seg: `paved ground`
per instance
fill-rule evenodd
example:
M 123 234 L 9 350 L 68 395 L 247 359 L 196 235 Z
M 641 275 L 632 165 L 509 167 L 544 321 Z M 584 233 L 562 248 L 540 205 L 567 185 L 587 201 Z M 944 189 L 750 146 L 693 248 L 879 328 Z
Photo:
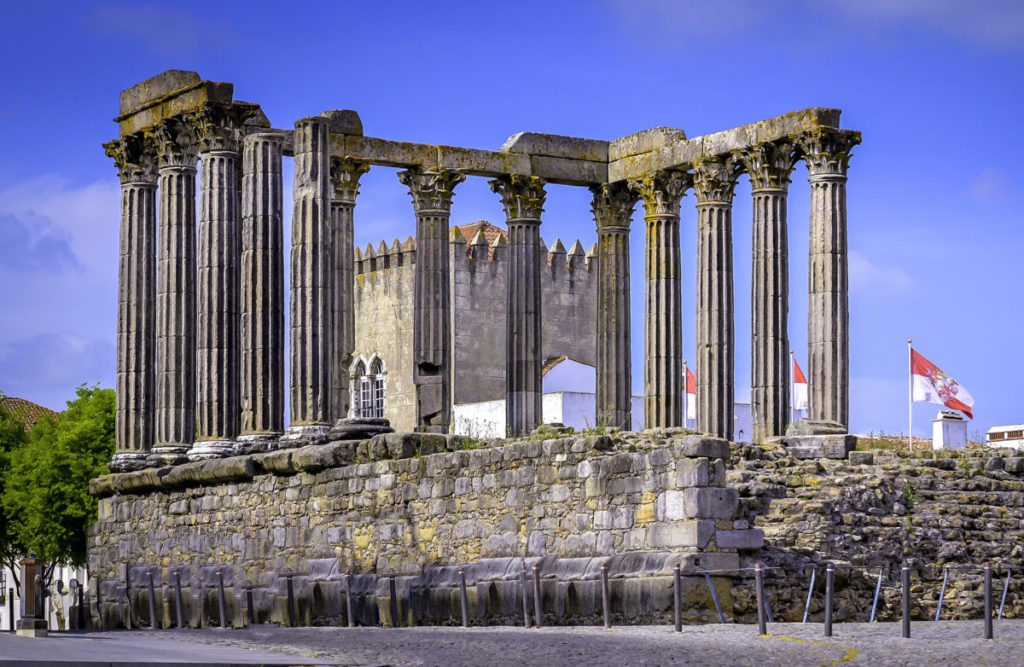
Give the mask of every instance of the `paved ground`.
M 758 637 L 755 625 L 685 626 L 679 635 L 666 626 L 621 627 L 607 631 L 596 627 L 525 629 L 506 627 L 472 628 L 299 628 L 255 627 L 243 630 L 188 630 L 112 632 L 40 640 L 20 639 L 0 635 L 0 664 L 29 664 L 15 660 L 35 660 L 37 665 L 79 660 L 106 665 L 140 661 L 187 664 L 254 664 L 433 665 L 541 665 L 545 667 L 560 665 L 729 665 L 763 667 L 770 665 L 998 665 L 1005 667 L 1024 663 L 1024 621 L 997 621 L 994 641 L 982 640 L 982 621 L 915 622 L 912 640 L 903 640 L 899 623 L 851 623 L 836 625 L 833 638 L 823 638 L 821 625 L 775 624 L 769 626 L 770 637 Z

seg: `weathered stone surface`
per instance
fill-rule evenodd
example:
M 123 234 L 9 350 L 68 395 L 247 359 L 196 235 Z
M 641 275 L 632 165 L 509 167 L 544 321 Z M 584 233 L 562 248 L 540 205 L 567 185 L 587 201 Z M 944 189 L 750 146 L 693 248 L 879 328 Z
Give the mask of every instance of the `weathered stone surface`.
M 124 90 L 120 94 L 120 114 L 124 115 L 136 111 L 153 102 L 173 93 L 182 91 L 194 87 L 200 83 L 201 77 L 195 72 L 179 70 L 168 70 L 149 79 Z
M 649 547 L 658 548 L 687 548 L 706 549 L 716 534 L 713 520 L 684 520 L 651 525 L 648 529 L 647 541 Z
M 736 490 L 731 488 L 722 488 L 709 487 L 705 488 L 686 488 L 681 490 L 682 498 L 681 516 L 675 516 L 679 509 L 678 504 L 670 511 L 666 507 L 666 517 L 675 518 L 694 518 L 727 519 L 732 517 L 738 507 L 738 495 Z M 666 492 L 667 495 L 674 492 Z
M 690 435 L 680 440 L 676 439 L 670 442 L 677 450 L 681 449 L 682 456 L 693 457 L 703 457 L 725 459 L 730 457 L 730 450 L 729 441 L 723 438 L 712 437 L 697 435 Z
M 848 458 L 851 465 L 874 465 L 874 456 L 872 452 L 851 451 L 848 455 Z
M 315 445 L 298 448 L 292 451 L 291 466 L 295 471 L 312 472 L 317 472 L 326 468 L 331 468 L 349 464 L 355 459 L 355 443 L 351 441 L 335 442 L 324 445 Z
M 617 139 L 610 142 L 608 148 L 608 160 L 613 161 L 649 152 L 670 146 L 686 139 L 685 130 L 667 127 L 656 127 Z
M 585 160 L 597 162 L 608 162 L 608 141 L 587 139 L 548 134 L 525 132 L 520 132 L 508 138 L 499 150 L 503 152 L 518 153 L 528 153 L 534 156 L 544 156 L 570 158 L 576 160 Z
M 371 438 L 379 434 L 388 433 L 393 431 L 387 419 L 382 419 L 358 417 L 352 417 L 339 420 L 330 430 L 328 436 L 331 441 L 360 440 Z
M 330 132 L 333 133 L 362 136 L 363 132 L 363 126 L 360 118 L 357 112 L 352 110 L 332 110 L 321 113 L 321 115 L 330 120 Z
M 764 532 L 760 529 L 748 529 L 744 530 L 720 530 L 715 532 L 715 540 L 718 548 L 727 549 L 736 549 L 749 550 L 762 548 L 764 544 Z
M 842 423 L 831 420 L 823 420 L 803 418 L 789 425 L 786 432 L 787 435 L 843 435 L 848 432 L 847 428 Z
M 851 435 L 809 435 L 805 436 L 787 435 L 776 438 L 770 438 L 767 442 L 783 444 L 793 456 L 800 458 L 820 458 L 845 459 L 856 447 L 858 437 Z

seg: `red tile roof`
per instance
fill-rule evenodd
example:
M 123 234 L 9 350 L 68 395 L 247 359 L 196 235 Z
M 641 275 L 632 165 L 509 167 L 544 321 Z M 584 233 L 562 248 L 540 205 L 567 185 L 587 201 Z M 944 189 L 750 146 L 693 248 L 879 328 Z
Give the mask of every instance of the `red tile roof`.
M 20 419 L 24 422 L 26 432 L 42 417 L 47 416 L 51 418 L 56 418 L 57 412 L 45 407 L 20 398 L 12 397 L 4 397 L 0 399 L 0 405 L 4 410 Z
M 484 237 L 489 245 L 493 243 L 495 239 L 501 236 L 505 236 L 506 230 L 483 220 L 468 224 L 455 226 L 463 235 L 467 243 L 472 242 L 478 231 L 482 231 Z

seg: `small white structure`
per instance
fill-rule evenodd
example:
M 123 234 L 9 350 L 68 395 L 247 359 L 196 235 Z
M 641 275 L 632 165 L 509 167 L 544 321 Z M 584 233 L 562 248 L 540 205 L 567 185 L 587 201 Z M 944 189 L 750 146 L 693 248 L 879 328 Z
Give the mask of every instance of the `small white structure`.
M 996 426 L 989 429 L 986 433 L 986 445 L 990 447 L 1006 447 L 1018 449 L 1024 449 L 1024 424 L 1018 424 L 1014 425 Z
M 71 608 L 76 602 L 77 597 L 68 587 L 70 580 L 74 578 L 85 587 L 84 599 L 88 600 L 89 585 L 88 574 L 85 568 L 74 568 L 70 566 L 58 566 L 52 577 L 51 586 L 52 595 L 45 600 L 49 630 L 53 632 L 69 628 L 74 621 L 70 618 Z M 0 631 L 7 631 L 12 625 L 10 614 L 12 607 L 14 613 L 13 624 L 22 617 L 23 603 L 15 586 L 13 573 L 7 568 L 0 566 L 0 588 L 2 592 L 3 603 L 0 607 Z M 60 590 L 67 591 L 63 593 L 58 592 L 58 582 L 60 582 Z M 13 604 L 9 603 L 13 598 Z
M 949 411 L 940 411 L 932 421 L 933 425 L 933 450 L 947 449 L 952 450 L 958 450 L 967 448 L 967 421 L 959 412 Z

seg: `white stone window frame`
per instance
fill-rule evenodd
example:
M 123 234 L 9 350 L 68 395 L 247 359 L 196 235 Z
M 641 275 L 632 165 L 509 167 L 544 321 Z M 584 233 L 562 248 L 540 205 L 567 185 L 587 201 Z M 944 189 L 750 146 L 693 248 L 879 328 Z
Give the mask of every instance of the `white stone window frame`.
M 384 418 L 386 407 L 387 385 L 387 367 L 381 356 L 375 353 L 368 358 L 360 354 L 351 366 L 351 393 L 353 397 L 351 411 L 352 417 L 373 418 Z

